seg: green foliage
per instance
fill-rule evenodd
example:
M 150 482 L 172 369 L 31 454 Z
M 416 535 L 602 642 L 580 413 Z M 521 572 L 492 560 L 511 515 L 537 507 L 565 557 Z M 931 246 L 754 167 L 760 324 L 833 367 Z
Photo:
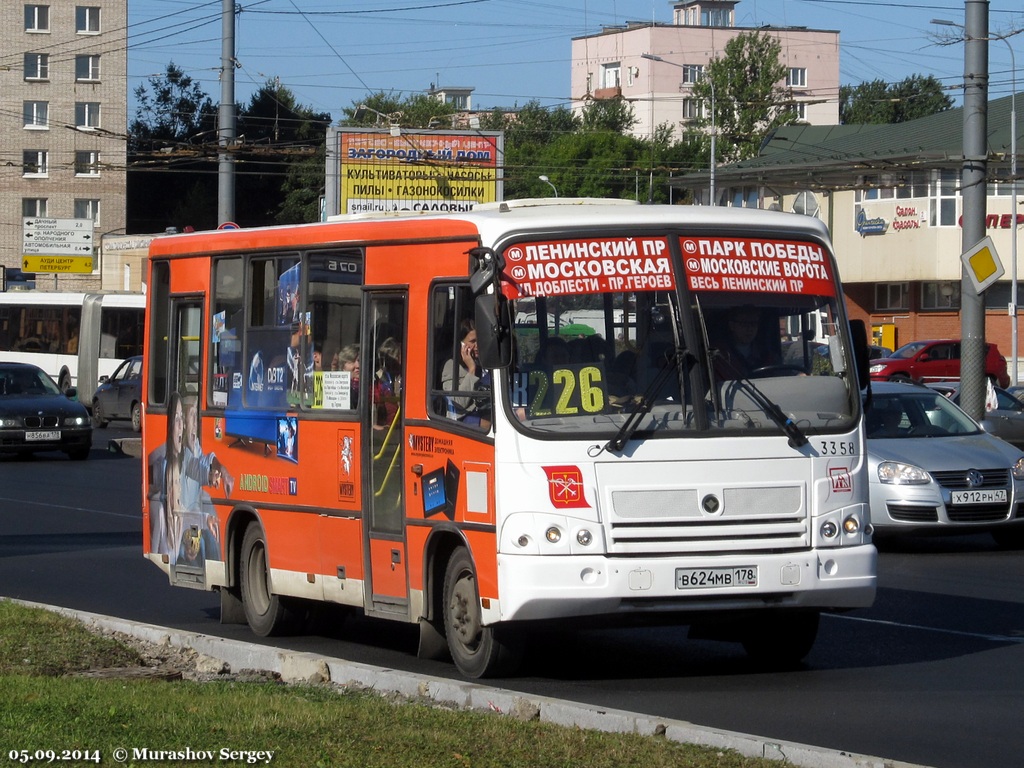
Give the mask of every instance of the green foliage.
M 705 77 L 693 86 L 694 96 L 706 104 L 715 103 L 716 158 L 719 163 L 741 160 L 756 156 L 765 137 L 779 126 L 790 124 L 796 119 L 791 93 L 777 84 L 785 78 L 787 68 L 780 62 L 781 44 L 769 35 L 753 31 L 741 33 L 727 43 L 722 57 L 711 61 L 705 71 Z M 709 109 L 696 125 L 709 133 L 702 141 L 709 154 L 711 118 Z
M 840 86 L 840 123 L 845 124 L 891 124 L 913 120 L 950 109 L 954 104 L 942 85 L 934 76 L 913 75 L 897 83 L 891 83 L 878 79 L 855 86 Z
M 446 129 L 451 128 L 451 117 L 455 114 L 455 110 L 451 104 L 446 104 L 427 94 L 414 94 L 408 97 L 377 91 L 343 110 L 347 117 L 340 122 L 341 125 L 356 127 L 386 127 L 393 124 L 408 128 L 423 129 L 431 128 Z
M 7 603 L 0 603 L 0 753 L 23 749 L 30 756 L 37 750 L 99 750 L 102 763 L 184 765 L 181 759 L 155 757 L 152 751 L 213 751 L 212 760 L 184 760 L 197 763 L 267 764 L 236 757 L 230 760 L 220 757 L 221 751 L 272 751 L 271 765 L 337 768 L 399 768 L 493 766 L 505 768 L 555 768 L 560 766 L 674 768 L 768 768 L 777 762 L 635 734 L 604 733 L 479 712 L 466 712 L 400 701 L 338 686 L 287 686 L 276 684 L 224 682 L 199 683 L 146 680 L 57 677 L 64 670 L 80 670 L 83 653 L 75 644 L 92 645 L 92 635 L 76 622 L 48 612 Z M 54 644 L 46 677 L 30 676 L 17 668 L 26 648 L 46 648 L 56 637 L 71 641 Z M 103 657 L 113 663 L 136 663 L 132 653 L 121 648 L 118 653 L 104 651 Z M 114 749 L 127 750 L 127 760 L 115 757 Z
M 215 129 L 217 109 L 209 97 L 196 82 L 171 61 L 163 75 L 149 78 L 148 85 L 139 85 L 134 93 L 138 103 L 135 118 L 129 125 L 129 154 L 145 149 L 151 149 L 163 144 L 181 142 L 193 142 L 201 135 Z

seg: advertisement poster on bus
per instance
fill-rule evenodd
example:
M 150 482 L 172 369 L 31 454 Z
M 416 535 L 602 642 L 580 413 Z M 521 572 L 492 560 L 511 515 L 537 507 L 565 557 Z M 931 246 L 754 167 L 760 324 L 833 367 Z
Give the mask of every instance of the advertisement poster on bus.
M 475 204 L 502 200 L 501 157 L 503 153 L 503 133 L 487 131 L 443 131 L 408 129 L 403 127 L 399 130 L 332 128 L 328 133 L 327 184 L 325 215 L 399 211 L 449 212 L 469 211 Z

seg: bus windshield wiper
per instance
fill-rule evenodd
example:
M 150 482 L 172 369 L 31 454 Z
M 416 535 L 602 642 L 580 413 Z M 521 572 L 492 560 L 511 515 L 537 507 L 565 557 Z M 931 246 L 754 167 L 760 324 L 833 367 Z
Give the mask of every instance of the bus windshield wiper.
M 796 449 L 808 443 L 808 439 L 793 419 L 785 415 L 779 406 L 759 389 L 748 377 L 744 376 L 738 368 L 727 356 L 720 354 L 718 350 L 711 350 L 711 356 L 714 361 L 721 363 L 733 374 L 733 380 L 754 402 L 788 437 L 790 447 Z
M 662 366 L 655 377 L 641 396 L 636 408 L 629 415 L 614 437 L 603 447 L 619 453 L 637 430 L 642 419 L 649 413 L 653 406 L 656 393 L 660 390 L 676 367 L 676 363 L 680 360 L 681 351 L 677 348 L 672 354 L 667 356 Z

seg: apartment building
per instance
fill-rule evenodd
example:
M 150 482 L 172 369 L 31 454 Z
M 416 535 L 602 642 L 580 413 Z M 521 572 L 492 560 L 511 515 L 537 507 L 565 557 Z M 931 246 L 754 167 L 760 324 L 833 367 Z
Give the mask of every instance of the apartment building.
M 693 86 L 702 78 L 704 69 L 712 60 L 723 56 L 726 44 L 741 33 L 755 31 L 775 38 L 781 46 L 780 58 L 787 71 L 785 82 L 780 84 L 791 92 L 801 122 L 813 125 L 837 124 L 839 112 L 839 32 L 835 31 L 771 27 L 744 28 L 735 26 L 737 0 L 687 0 L 673 4 L 673 23 L 631 22 L 572 40 L 571 88 L 573 109 L 582 108 L 589 100 L 620 97 L 631 102 L 638 121 L 633 130 L 636 136 L 648 136 L 660 124 L 674 125 L 677 137 L 693 129 L 689 126 L 710 107 L 693 97 Z
M 125 231 L 126 188 L 127 62 L 127 0 L 42 0 L 38 3 L 8 0 L 0 5 L 0 25 L 6 31 L 0 41 L 0 263 L 12 271 L 23 267 L 23 218 L 89 219 L 93 222 L 94 243 L 98 246 L 103 234 Z M 92 274 L 71 273 L 37 274 L 36 287 L 45 290 L 80 290 L 101 288 L 102 263 L 97 253 Z

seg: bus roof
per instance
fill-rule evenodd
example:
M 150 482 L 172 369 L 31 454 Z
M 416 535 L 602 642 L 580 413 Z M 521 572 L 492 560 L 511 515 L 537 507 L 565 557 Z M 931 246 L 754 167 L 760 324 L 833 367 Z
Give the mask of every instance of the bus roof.
M 735 236 L 738 230 L 777 230 L 785 236 L 828 238 L 827 227 L 816 218 L 790 213 L 730 207 L 668 205 L 643 205 L 631 200 L 585 198 L 539 198 L 479 204 L 467 212 L 429 212 L 407 211 L 364 213 L 332 217 L 328 222 L 243 229 L 219 230 L 155 237 L 150 246 L 151 256 L 206 252 L 224 252 L 296 247 L 297 241 L 343 245 L 408 238 L 457 237 L 480 238 L 484 244 L 492 244 L 513 233 L 562 229 L 599 228 L 625 224 L 653 227 L 729 228 Z M 388 227 L 379 227 L 386 220 Z

